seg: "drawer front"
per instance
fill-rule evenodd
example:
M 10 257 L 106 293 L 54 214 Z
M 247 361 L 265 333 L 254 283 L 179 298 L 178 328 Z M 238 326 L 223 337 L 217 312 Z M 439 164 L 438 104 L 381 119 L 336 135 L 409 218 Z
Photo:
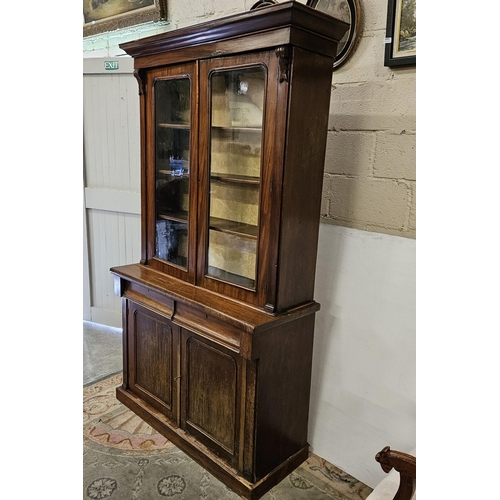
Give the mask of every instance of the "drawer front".
M 174 300 L 166 294 L 163 294 L 151 289 L 146 286 L 131 282 L 125 282 L 124 287 L 123 296 L 127 299 L 150 310 L 168 318 L 171 319 L 174 311 Z

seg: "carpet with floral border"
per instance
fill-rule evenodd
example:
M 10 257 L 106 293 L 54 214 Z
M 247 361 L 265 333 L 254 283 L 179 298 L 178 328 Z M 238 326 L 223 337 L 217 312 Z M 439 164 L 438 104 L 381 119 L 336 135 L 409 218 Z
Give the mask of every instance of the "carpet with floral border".
M 123 382 L 121 373 L 85 387 L 83 401 L 83 496 L 84 500 L 149 500 L 165 498 L 180 500 L 239 500 L 239 497 L 116 399 L 114 390 Z M 261 500 L 364 500 L 371 491 L 369 487 L 310 452 L 309 458 L 297 469 L 263 496 Z

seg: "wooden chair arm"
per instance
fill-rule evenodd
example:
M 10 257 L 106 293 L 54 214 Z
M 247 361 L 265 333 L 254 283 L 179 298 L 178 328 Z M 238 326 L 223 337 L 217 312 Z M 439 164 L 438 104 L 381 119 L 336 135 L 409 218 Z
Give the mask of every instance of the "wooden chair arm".
M 389 473 L 394 468 L 400 475 L 400 481 L 399 488 L 393 500 L 410 500 L 416 488 L 416 457 L 402 452 L 391 450 L 389 446 L 386 447 L 378 453 L 375 458 L 377 462 L 379 462 L 384 472 Z

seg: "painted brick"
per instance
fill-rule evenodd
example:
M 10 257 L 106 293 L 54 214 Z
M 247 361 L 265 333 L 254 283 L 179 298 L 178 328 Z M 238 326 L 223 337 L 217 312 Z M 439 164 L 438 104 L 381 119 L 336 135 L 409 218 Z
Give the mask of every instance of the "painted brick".
M 330 201 L 328 218 L 333 222 L 367 230 L 382 229 L 382 232 L 394 231 L 401 232 L 405 231 L 407 221 L 409 216 L 410 192 L 409 186 L 405 183 L 391 180 L 377 179 L 350 178 L 339 176 L 331 176 L 328 180 L 328 187 L 325 192 Z
M 380 177 L 397 179 L 416 180 L 416 134 L 398 134 L 376 133 L 376 141 L 374 167 L 374 177 Z
M 415 68 L 398 68 L 397 73 L 391 68 L 384 66 L 384 53 L 385 47 L 384 43 L 385 35 L 385 31 L 380 31 L 364 32 L 347 62 L 334 70 L 332 81 L 334 86 L 339 84 L 348 83 L 357 83 L 373 81 L 389 81 L 394 79 L 401 80 L 415 80 Z
M 362 0 L 362 28 L 364 32 L 378 30 L 385 32 L 387 19 L 387 7 L 386 3 L 381 9 L 380 0 Z
M 383 114 L 387 113 L 391 116 L 397 116 L 404 115 L 411 119 L 411 126 L 406 127 L 407 130 L 415 130 L 416 92 L 415 79 L 403 78 L 398 77 L 385 82 L 374 82 L 374 99 L 370 108 L 370 112 L 376 114 Z
M 368 176 L 372 175 L 373 154 L 375 143 L 375 134 L 371 132 L 329 132 L 327 138 L 327 144 L 324 170 L 327 173 Z
M 331 194 L 331 190 L 330 183 L 332 179 L 332 175 L 328 174 L 324 174 L 322 188 L 321 216 L 322 217 L 329 217 L 330 211 L 330 201 L 332 197 Z
M 416 183 L 412 181 L 411 186 L 411 201 L 409 218 L 408 231 L 410 237 L 415 238 L 416 236 Z
M 383 42 L 385 34 L 381 31 L 362 35 L 359 41 L 347 62 L 334 70 L 332 81 L 334 85 L 346 83 L 364 82 L 371 81 L 378 79 L 383 80 L 388 80 L 391 75 L 391 69 L 383 66 L 384 52 Z
M 352 84 L 341 84 L 333 87 L 330 108 L 329 130 L 363 130 L 380 131 L 384 130 L 399 133 L 404 130 L 409 131 L 414 131 L 416 127 L 415 104 L 415 83 L 413 79 L 404 78 L 395 80 L 367 82 Z
M 181 2 L 177 1 L 169 2 L 168 11 L 168 15 L 175 27 L 180 27 L 189 26 L 247 11 L 251 8 L 250 0 L 184 0 Z

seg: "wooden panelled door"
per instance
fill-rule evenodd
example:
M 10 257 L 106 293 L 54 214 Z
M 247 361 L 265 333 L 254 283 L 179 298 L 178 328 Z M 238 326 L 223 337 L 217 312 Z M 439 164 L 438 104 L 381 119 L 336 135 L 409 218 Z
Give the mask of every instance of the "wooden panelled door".
M 241 357 L 235 353 L 189 331 L 181 328 L 182 372 L 182 427 L 204 444 L 233 465 L 237 464 L 239 449 L 240 393 L 238 385 L 240 378 Z
M 179 349 L 178 345 L 179 327 L 162 316 L 129 301 L 128 308 L 127 334 L 128 338 L 128 369 L 130 390 L 157 409 L 173 422 L 179 424 L 178 388 L 179 384 Z
M 174 324 L 167 318 L 129 300 L 127 308 L 127 326 L 126 330 L 128 350 L 128 384 L 131 391 L 163 414 L 174 424 L 183 428 L 234 466 L 238 463 L 241 408 L 241 370 L 242 358 L 236 353 Z

